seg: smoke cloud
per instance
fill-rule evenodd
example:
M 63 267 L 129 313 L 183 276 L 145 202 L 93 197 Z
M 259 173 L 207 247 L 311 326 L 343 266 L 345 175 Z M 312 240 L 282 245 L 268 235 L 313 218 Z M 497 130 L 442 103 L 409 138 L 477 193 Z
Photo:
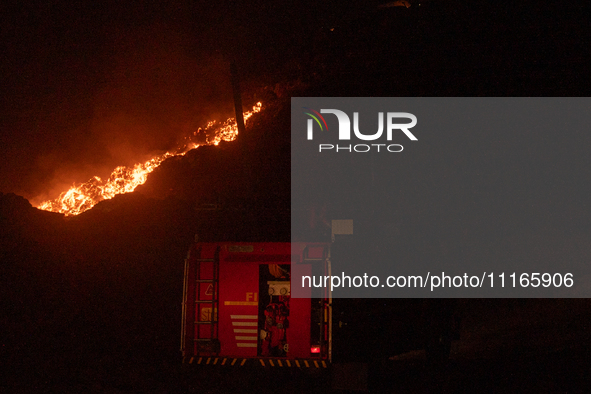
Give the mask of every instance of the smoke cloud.
M 166 15 L 155 15 L 144 10 L 144 18 L 133 16 L 142 23 L 126 25 L 122 17 L 111 19 L 112 14 L 91 20 L 78 20 L 90 10 L 63 11 L 72 21 L 63 30 L 53 25 L 49 15 L 46 25 L 36 27 L 26 38 L 8 37 L 7 46 L 14 64 L 5 67 L 8 89 L 2 109 L 2 143 L 0 151 L 4 159 L 0 171 L 0 191 L 20 193 L 35 205 L 44 200 L 55 198 L 74 184 L 85 182 L 95 175 L 105 179 L 116 166 L 129 166 L 183 145 L 183 139 L 212 119 L 225 119 L 234 115 L 228 62 L 221 53 L 212 46 L 210 38 L 194 26 L 190 13 L 185 15 L 182 8 Z M 43 19 L 43 10 L 33 11 L 37 17 Z

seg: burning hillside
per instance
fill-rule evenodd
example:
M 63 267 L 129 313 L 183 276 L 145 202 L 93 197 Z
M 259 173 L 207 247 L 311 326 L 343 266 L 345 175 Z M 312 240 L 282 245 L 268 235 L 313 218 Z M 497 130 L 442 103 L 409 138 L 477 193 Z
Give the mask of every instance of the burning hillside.
M 81 185 L 76 185 L 64 192 L 56 199 L 43 202 L 37 207 L 40 209 L 64 214 L 68 216 L 77 215 L 91 208 L 100 201 L 113 198 L 115 195 L 133 192 L 136 187 L 145 183 L 149 174 L 157 168 L 162 162 L 171 157 L 182 156 L 191 150 L 203 145 L 217 145 L 222 141 L 234 141 L 238 133 L 235 118 L 230 118 L 223 122 L 210 121 L 204 129 L 200 130 L 200 134 L 204 134 L 208 136 L 204 144 L 191 141 L 193 136 L 187 138 L 187 143 L 175 152 L 167 152 L 142 163 L 136 164 L 132 167 L 120 166 L 114 169 L 106 181 L 96 176 Z M 261 111 L 263 104 L 259 102 L 251 110 L 244 113 L 245 122 L 254 114 Z

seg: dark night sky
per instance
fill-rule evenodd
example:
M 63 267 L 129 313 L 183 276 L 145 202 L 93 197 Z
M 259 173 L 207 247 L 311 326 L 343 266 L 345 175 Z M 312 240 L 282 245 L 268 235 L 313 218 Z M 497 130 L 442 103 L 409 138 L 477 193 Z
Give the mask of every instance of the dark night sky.
M 351 2 L 346 8 L 334 1 L 275 4 L 263 1 L 197 2 L 179 0 L 165 3 L 77 2 L 4 2 L 1 11 L 1 89 L 0 124 L 1 140 L 0 191 L 20 194 L 36 203 L 42 198 L 55 197 L 74 182 L 84 182 L 94 175 L 107 176 L 115 166 L 133 164 L 159 152 L 176 147 L 178 140 L 211 119 L 224 118 L 233 114 L 226 53 L 234 49 L 239 57 L 265 59 L 266 54 L 288 45 L 302 49 L 314 46 L 317 33 L 330 26 L 344 25 L 381 2 Z M 501 181 L 502 164 L 510 162 L 513 169 L 535 164 L 536 179 L 548 178 L 565 183 L 564 177 L 551 175 L 568 173 L 570 168 L 586 171 L 583 148 L 589 140 L 580 135 L 567 137 L 559 141 L 529 138 L 508 143 L 501 137 L 496 141 L 462 140 L 483 147 L 494 159 L 488 169 L 470 166 L 470 158 L 458 157 L 456 162 L 450 162 L 447 155 L 440 157 L 448 171 L 457 177 L 458 168 L 465 169 L 468 178 L 482 185 L 482 191 L 495 183 L 485 183 L 477 173 L 490 174 L 489 179 Z M 519 54 L 528 43 L 499 40 L 499 47 L 515 47 L 512 53 Z M 518 64 L 530 61 L 519 56 L 498 57 L 497 61 L 505 68 L 504 60 Z M 574 178 L 568 188 L 577 199 L 582 192 L 582 183 Z M 537 17 L 535 10 L 528 18 L 517 13 L 511 21 L 531 24 Z M 442 65 L 447 67 L 456 57 L 444 51 Z M 354 22 L 349 25 L 352 30 L 368 27 Z M 549 34 L 545 29 L 533 29 L 534 35 Z M 427 77 L 433 61 L 425 61 Z M 449 31 L 461 31 L 461 26 L 448 26 Z M 395 53 L 394 57 L 404 63 L 404 55 Z M 453 19 L 454 7 L 446 9 Z M 249 73 L 256 72 L 256 67 L 250 65 Z M 371 48 L 371 42 L 361 46 Z

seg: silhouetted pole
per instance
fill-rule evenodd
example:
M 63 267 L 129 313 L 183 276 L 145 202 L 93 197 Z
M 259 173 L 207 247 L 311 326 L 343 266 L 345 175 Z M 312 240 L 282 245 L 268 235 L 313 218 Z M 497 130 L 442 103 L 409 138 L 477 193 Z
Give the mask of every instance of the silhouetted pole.
M 242 104 L 239 77 L 237 67 L 235 61 L 232 61 L 230 65 L 231 79 L 235 108 L 237 128 L 238 128 L 238 139 L 242 135 L 243 137 L 245 130 L 245 125 L 244 121 Z

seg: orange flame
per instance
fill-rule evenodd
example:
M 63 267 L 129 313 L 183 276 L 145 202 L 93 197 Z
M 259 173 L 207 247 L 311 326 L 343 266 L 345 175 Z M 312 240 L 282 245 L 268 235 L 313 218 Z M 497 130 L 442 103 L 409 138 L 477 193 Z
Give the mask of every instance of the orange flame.
M 201 145 L 191 142 L 175 152 L 167 152 L 142 163 L 136 164 L 132 167 L 120 166 L 114 169 L 106 181 L 96 176 L 81 185 L 75 185 L 67 191 L 60 194 L 57 199 L 43 202 L 36 208 L 49 211 L 61 213 L 67 216 L 79 214 L 91 208 L 102 200 L 113 198 L 117 194 L 129 193 L 134 191 L 136 187 L 145 183 L 149 174 L 157 168 L 162 162 L 171 157 L 184 155 L 189 151 Z M 234 118 L 230 118 L 220 123 L 213 121 L 209 122 L 204 130 L 208 135 L 214 132 L 211 140 L 207 139 L 206 145 L 217 145 L 222 141 L 234 141 L 238 133 L 236 122 Z M 263 105 L 259 102 L 252 109 L 243 114 L 245 122 L 254 114 L 260 112 Z

